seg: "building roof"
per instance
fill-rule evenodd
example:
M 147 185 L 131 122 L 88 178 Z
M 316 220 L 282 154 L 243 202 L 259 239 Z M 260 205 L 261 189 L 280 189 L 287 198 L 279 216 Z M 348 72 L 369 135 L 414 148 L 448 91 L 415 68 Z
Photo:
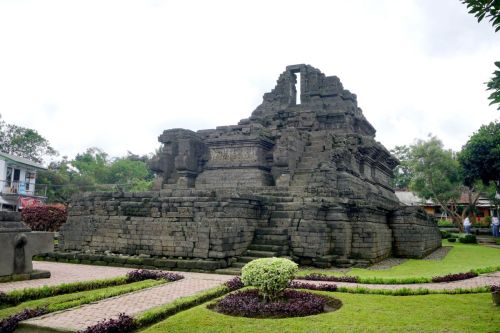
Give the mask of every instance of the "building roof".
M 394 191 L 397 197 L 401 203 L 407 206 L 439 206 L 430 199 L 426 200 L 417 196 L 413 192 L 407 191 Z M 481 207 L 491 207 L 492 205 L 490 201 L 486 198 L 480 196 L 476 203 L 476 206 Z M 464 192 L 459 199 L 458 204 L 467 205 L 469 204 L 469 198 L 468 194 Z M 474 198 L 476 194 L 474 192 L 473 196 Z
M 28 159 L 1 152 L 0 153 L 0 159 L 1 159 L 20 164 L 33 168 L 41 170 L 46 170 L 47 168 L 40 164 L 32 161 Z
M 433 200 L 426 200 L 422 198 L 419 197 L 412 192 L 408 191 L 395 191 L 395 193 L 400 202 L 404 205 L 409 206 L 420 206 L 425 204 L 426 205 L 436 205 L 431 201 Z

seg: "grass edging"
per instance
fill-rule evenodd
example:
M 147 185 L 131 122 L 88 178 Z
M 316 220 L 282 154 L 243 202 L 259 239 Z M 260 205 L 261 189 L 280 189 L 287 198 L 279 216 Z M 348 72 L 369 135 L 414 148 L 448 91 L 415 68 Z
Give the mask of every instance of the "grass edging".
M 113 277 L 115 278 L 75 282 L 51 286 L 46 286 L 34 288 L 27 288 L 4 293 L 0 298 L 0 306 L 5 305 L 13 306 L 26 301 L 67 294 L 70 293 L 85 291 L 99 289 L 107 287 L 123 285 L 129 283 L 126 276 Z
M 138 328 L 143 328 L 165 319 L 179 312 L 206 302 L 221 296 L 231 291 L 228 287 L 223 285 L 221 286 L 215 287 L 205 291 L 200 292 L 194 295 L 184 297 L 177 299 L 170 303 L 156 307 L 141 313 L 135 317 L 135 322 Z

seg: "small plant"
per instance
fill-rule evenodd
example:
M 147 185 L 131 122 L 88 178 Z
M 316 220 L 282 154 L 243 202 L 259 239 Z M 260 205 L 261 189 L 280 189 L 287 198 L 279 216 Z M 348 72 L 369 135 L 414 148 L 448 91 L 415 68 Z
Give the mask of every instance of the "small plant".
M 234 277 L 234 278 L 224 283 L 224 284 L 228 289 L 232 291 L 240 289 L 244 287 L 244 285 L 240 277 Z
M 471 234 L 468 234 L 463 237 L 459 238 L 459 242 L 461 243 L 468 244 L 475 244 L 477 243 L 477 239 L 476 236 Z
M 500 285 L 492 285 L 490 290 L 491 290 L 493 302 L 496 306 L 500 306 Z
M 490 290 L 492 290 L 490 291 L 494 293 L 496 292 L 500 292 L 500 285 L 491 285 Z
M 313 273 L 302 277 L 302 279 L 308 280 L 319 281 L 323 281 L 342 282 L 353 283 L 357 283 L 359 282 L 359 278 L 355 276 L 332 276 L 323 274 Z
M 26 207 L 22 210 L 22 219 L 25 223 L 29 225 L 32 230 L 39 231 L 48 231 L 53 232 L 58 231 L 61 226 L 66 222 L 68 214 L 67 207 L 61 204 L 55 204 L 53 205 L 38 205 Z
M 77 333 L 121 333 L 130 332 L 137 327 L 133 319 L 133 318 L 123 313 L 120 313 L 118 319 L 112 319 L 104 320 L 92 326 L 88 327 L 84 330 L 77 331 Z
M 131 271 L 127 273 L 127 281 L 128 283 L 141 281 L 149 279 L 155 280 L 164 279 L 168 281 L 175 281 L 185 278 L 181 274 L 159 271 L 146 270 L 142 269 Z
M 443 239 L 447 239 L 451 237 L 451 233 L 450 233 L 447 231 L 440 230 L 442 240 Z
M 310 283 L 303 282 L 297 281 L 293 281 L 289 283 L 289 288 L 296 289 L 304 289 L 322 291 L 330 291 L 332 292 L 337 290 L 337 286 L 334 284 L 318 284 L 318 285 Z
M 452 227 L 454 226 L 453 222 L 447 220 L 441 219 L 438 222 L 438 227 Z
M 21 312 L 4 319 L 0 321 L 0 333 L 10 333 L 15 331 L 17 327 L 19 322 L 45 314 L 48 311 L 44 308 L 37 308 L 33 309 L 25 309 Z
M 432 282 L 437 282 L 435 283 L 444 282 L 448 282 L 462 280 L 468 279 L 479 276 L 476 272 L 470 271 L 471 272 L 453 274 L 449 274 L 444 276 L 434 277 L 432 278 Z
M 453 238 L 451 237 L 447 239 L 447 241 L 452 243 L 456 242 L 456 238 Z
M 265 301 L 276 300 L 294 277 L 298 269 L 298 265 L 290 260 L 282 258 L 263 258 L 254 260 L 247 264 L 242 269 L 241 281 L 247 286 L 253 286 L 258 288 L 261 295 Z

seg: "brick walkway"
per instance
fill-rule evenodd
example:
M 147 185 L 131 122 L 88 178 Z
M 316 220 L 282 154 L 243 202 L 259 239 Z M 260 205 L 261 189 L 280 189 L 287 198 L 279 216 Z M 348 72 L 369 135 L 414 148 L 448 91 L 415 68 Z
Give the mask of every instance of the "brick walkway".
M 181 280 L 163 285 L 131 293 L 70 309 L 50 314 L 29 320 L 24 322 L 24 324 L 35 325 L 39 328 L 74 331 L 83 329 L 104 319 L 117 318 L 119 313 L 125 313 L 131 316 L 152 308 L 161 305 L 171 302 L 178 298 L 192 295 L 201 291 L 209 289 L 217 286 L 232 278 L 233 276 L 223 275 L 181 272 L 186 277 Z
M 403 288 L 416 289 L 423 288 L 433 290 L 449 290 L 461 288 L 471 288 L 494 285 L 500 285 L 500 271 L 497 272 L 481 275 L 477 277 L 465 280 L 443 283 L 434 283 L 412 284 L 363 284 L 339 282 L 315 281 L 300 280 L 302 281 L 317 284 L 321 284 L 325 283 L 330 284 L 334 284 L 338 286 L 349 287 L 358 287 L 370 289 L 399 289 Z
M 18 289 L 37 287 L 41 287 L 47 285 L 56 285 L 73 282 L 100 279 L 105 279 L 124 275 L 134 269 L 128 268 L 114 267 L 71 264 L 51 262 L 33 261 L 33 269 L 47 270 L 51 272 L 51 277 L 47 279 L 39 279 L 4 283 L 0 283 L 0 291 L 6 292 Z

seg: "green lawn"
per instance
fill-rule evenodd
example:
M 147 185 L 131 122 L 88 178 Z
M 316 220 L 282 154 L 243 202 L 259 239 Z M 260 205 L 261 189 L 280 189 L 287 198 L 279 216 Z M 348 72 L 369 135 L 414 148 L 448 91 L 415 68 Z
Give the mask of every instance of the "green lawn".
M 0 308 L 0 319 L 8 317 L 21 311 L 26 308 L 47 307 L 48 311 L 52 312 L 61 310 L 76 306 L 127 293 L 155 286 L 167 282 L 164 280 L 146 280 L 138 282 L 122 285 L 93 290 L 79 292 L 44 298 L 36 300 L 27 301 L 11 307 L 6 307 Z
M 497 332 L 500 327 L 500 309 L 493 306 L 490 294 L 440 295 L 410 296 L 399 297 L 395 296 L 366 295 L 338 293 L 325 293 L 338 298 L 343 302 L 343 306 L 337 311 L 309 317 L 282 319 L 253 319 L 228 316 L 216 313 L 206 308 L 207 303 L 179 313 L 159 323 L 141 331 L 141 333 L 180 332 L 236 332 L 240 333 L 269 332 L 278 332 L 282 333 L 291 332 L 385 332 Z
M 429 278 L 436 276 L 440 276 L 452 273 L 457 273 L 469 271 L 473 269 L 478 269 L 492 267 L 496 270 L 500 270 L 500 249 L 483 246 L 457 243 L 450 243 L 444 240 L 443 245 L 453 247 L 451 251 L 441 260 L 422 260 L 410 259 L 400 265 L 384 270 L 372 270 L 356 268 L 349 270 L 346 275 L 358 276 L 362 278 L 374 278 L 399 279 L 420 277 Z M 306 269 L 300 271 L 298 275 L 301 276 L 312 273 L 320 273 L 336 275 L 343 275 L 326 270 L 316 269 Z

